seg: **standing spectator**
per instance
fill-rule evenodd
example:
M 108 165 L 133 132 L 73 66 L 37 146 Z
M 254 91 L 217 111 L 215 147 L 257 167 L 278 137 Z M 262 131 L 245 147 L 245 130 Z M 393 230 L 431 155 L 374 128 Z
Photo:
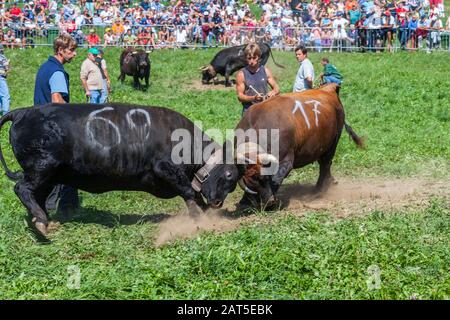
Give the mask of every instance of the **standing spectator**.
M 7 59 L 3 52 L 4 48 L 2 44 L 0 44 L 0 107 L 1 105 L 0 112 L 0 116 L 4 115 L 9 112 L 10 106 L 10 95 L 9 90 L 6 79 L 9 71 L 10 70 L 9 59 Z
M 94 1 L 92 0 L 86 0 L 85 8 L 86 6 L 86 8 L 89 12 L 91 16 L 94 14 Z
M 88 55 L 86 59 L 82 62 L 80 73 L 80 77 L 86 96 L 89 100 L 90 103 L 98 104 L 100 101 L 103 85 L 103 80 L 101 70 L 95 62 L 99 52 L 97 48 L 90 48 L 88 51 Z
M 236 88 L 238 99 L 243 104 L 243 109 L 242 113 L 246 112 L 251 106 L 264 100 L 279 94 L 279 88 L 269 68 L 260 64 L 261 51 L 258 44 L 253 43 L 246 46 L 244 52 L 248 65 L 238 72 L 236 79 Z M 267 85 L 271 86 L 272 90 L 268 91 Z
M 308 50 L 303 46 L 297 46 L 295 50 L 296 58 L 301 64 L 296 76 L 295 82 L 293 88 L 293 92 L 300 92 L 308 89 L 312 89 L 313 85 L 314 77 L 314 68 L 311 62 L 308 58 Z
M 108 99 L 108 96 L 111 91 L 111 84 L 106 62 L 104 58 L 103 57 L 103 53 L 104 53 L 102 49 L 98 49 L 99 53 L 96 58 L 95 62 L 100 69 L 102 76 L 102 88 L 100 100 L 100 103 L 106 103 Z
M 384 13 L 382 18 L 383 34 L 384 39 L 387 44 L 387 48 L 389 52 L 392 52 L 392 47 L 393 35 L 395 23 L 395 19 L 391 16 L 391 11 L 387 10 Z
M 62 34 L 55 39 L 53 47 L 54 51 L 54 56 L 50 56 L 46 62 L 41 65 L 36 76 L 34 95 L 34 105 L 44 105 L 48 103 L 61 103 L 59 104 L 69 103 L 70 97 L 69 76 L 62 66 L 66 63 L 70 63 L 76 55 L 75 51 L 77 46 L 76 42 L 69 34 Z M 79 204 L 78 191 L 74 188 L 69 186 L 57 185 L 46 199 L 46 210 L 55 209 L 59 198 L 58 209 L 59 213 L 66 214 L 70 211 L 78 208 Z
M 321 63 L 324 68 L 323 73 L 320 74 L 320 82 L 321 84 L 332 83 L 336 83 L 339 85 L 341 85 L 343 77 L 342 76 L 334 65 L 330 64 L 328 58 L 324 57 L 323 59 L 322 57 Z

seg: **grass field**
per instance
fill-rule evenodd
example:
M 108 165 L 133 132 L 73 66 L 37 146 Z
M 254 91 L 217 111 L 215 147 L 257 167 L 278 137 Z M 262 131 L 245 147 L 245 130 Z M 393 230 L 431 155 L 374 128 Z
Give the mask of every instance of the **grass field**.
M 233 227 L 217 233 L 211 229 L 187 239 L 179 239 L 160 247 L 153 244 L 168 217 L 181 215 L 185 204 L 179 199 L 163 201 L 143 193 L 116 192 L 100 195 L 82 194 L 82 210 L 55 229 L 50 235 L 52 245 L 39 245 L 25 224 L 26 211 L 13 192 L 13 183 L 2 174 L 0 180 L 0 298 L 17 299 L 187 299 L 242 299 L 450 299 L 450 222 L 449 218 L 450 138 L 450 56 L 446 52 L 429 54 L 419 53 L 357 54 L 312 53 L 310 57 L 316 69 L 316 76 L 320 73 L 320 58 L 327 55 L 345 76 L 341 97 L 348 122 L 358 134 L 366 137 L 367 150 L 358 150 L 343 134 L 332 168 L 342 187 L 363 181 L 369 195 L 364 199 L 345 199 L 323 207 L 291 206 L 276 212 L 259 212 L 243 217 L 233 215 L 233 207 L 242 193 L 237 191 L 229 197 L 226 204 Z M 130 77 L 123 86 L 117 81 L 119 49 L 108 49 L 105 55 L 113 81 L 112 101 L 171 107 L 193 120 L 202 120 L 204 128 L 233 129 L 240 118 L 241 108 L 232 89 L 215 86 L 204 87 L 200 83 L 199 67 L 208 63 L 217 50 L 156 51 L 152 53 L 151 89 L 147 92 L 133 91 Z M 6 51 L 14 69 L 8 79 L 13 108 L 32 105 L 35 74 L 39 66 L 52 52 L 48 49 Z M 290 91 L 298 66 L 292 52 L 274 52 L 277 61 L 287 67 L 283 70 L 269 64 L 284 93 Z M 65 67 L 71 76 L 72 102 L 83 102 L 84 98 L 79 79 L 79 69 L 87 51 L 79 48 L 77 58 Z M 285 184 L 290 187 L 302 183 L 315 183 L 319 168 L 315 165 L 291 173 Z M 10 168 L 19 169 L 8 143 L 8 133 L 6 125 L 1 132 L 1 145 Z M 371 181 L 392 182 L 390 191 L 381 200 L 371 188 Z M 74 268 L 81 271 L 80 288 L 69 287 Z M 408 194 L 404 181 L 421 181 L 420 187 Z M 404 190 L 406 198 L 390 196 Z

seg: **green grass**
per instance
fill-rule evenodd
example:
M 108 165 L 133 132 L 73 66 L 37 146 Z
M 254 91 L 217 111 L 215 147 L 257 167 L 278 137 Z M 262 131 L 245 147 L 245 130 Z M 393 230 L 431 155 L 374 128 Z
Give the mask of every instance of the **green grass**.
M 449 298 L 450 232 L 448 198 L 429 198 L 421 207 L 413 209 L 373 211 L 370 215 L 336 221 L 330 212 L 310 213 L 300 219 L 294 212 L 255 213 L 265 219 L 246 224 L 237 230 L 220 235 L 208 233 L 161 248 L 155 248 L 153 243 L 159 220 L 169 214 L 175 214 L 185 207 L 180 199 L 164 201 L 140 192 L 114 192 L 102 195 L 82 193 L 83 209 L 51 234 L 52 245 L 39 245 L 24 223 L 26 212 L 13 191 L 13 183 L 2 174 L 0 178 L 0 298 L 21 299 L 99 298 L 152 299 L 212 298 L 325 299 L 408 299 L 415 297 L 426 299 Z M 443 53 L 356 54 L 312 53 L 310 57 L 316 69 L 316 76 L 321 72 L 319 60 L 326 54 L 344 75 L 345 81 L 341 94 L 348 122 L 358 134 L 366 137 L 367 150 L 357 150 L 344 133 L 339 145 L 332 169 L 337 176 L 359 179 L 367 177 L 408 177 L 431 178 L 448 181 L 450 169 L 450 77 L 449 54 Z M 105 54 L 113 82 L 112 100 L 148 105 L 168 106 L 195 120 L 202 120 L 205 128 L 233 129 L 240 118 L 241 109 L 234 91 L 212 86 L 209 90 L 194 89 L 200 78 L 197 68 L 207 63 L 217 50 L 155 51 L 151 56 L 152 63 L 151 88 L 147 93 L 131 90 L 131 77 L 122 85 L 117 82 L 119 49 L 108 49 Z M 14 108 L 32 105 L 35 74 L 39 66 L 51 52 L 47 47 L 38 49 L 6 51 L 13 69 L 8 81 Z M 269 63 L 284 93 L 290 91 L 298 66 L 292 52 L 274 52 L 276 60 L 287 67 L 283 70 Z M 79 49 L 77 58 L 65 67 L 71 75 L 72 102 L 83 102 L 84 98 L 79 79 L 79 69 L 87 51 Z M 292 172 L 286 183 L 314 182 L 318 174 L 316 165 Z M 81 271 L 81 287 L 77 290 L 67 289 L 67 268 L 75 264 Z M 1 132 L 1 145 L 9 166 L 18 169 L 8 142 L 8 133 L 6 125 Z M 371 275 L 367 270 L 375 264 L 381 271 L 379 289 L 369 289 L 367 283 Z

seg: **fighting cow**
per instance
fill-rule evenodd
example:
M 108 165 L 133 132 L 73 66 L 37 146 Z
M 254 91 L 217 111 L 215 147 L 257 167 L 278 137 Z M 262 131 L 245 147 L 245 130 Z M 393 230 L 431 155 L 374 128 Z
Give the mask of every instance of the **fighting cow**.
M 334 180 L 330 170 L 333 159 L 343 127 L 358 146 L 363 148 L 363 141 L 345 121 L 344 109 L 338 94 L 339 87 L 335 84 L 328 84 L 319 89 L 309 90 L 299 93 L 289 93 L 275 97 L 253 106 L 249 109 L 236 127 L 236 131 L 254 129 L 258 132 L 262 129 L 266 129 L 269 134 L 274 129 L 278 129 L 279 139 L 275 140 L 278 145 L 276 154 L 273 144 L 270 139 L 267 139 L 267 151 L 272 157 L 266 159 L 273 163 L 265 163 L 255 155 L 262 148 L 259 142 L 251 141 L 236 142 L 237 146 L 237 158 L 247 162 L 245 173 L 239 185 L 246 191 L 241 201 L 242 206 L 260 206 L 268 208 L 273 207 L 278 202 L 275 196 L 280 186 L 292 169 L 300 168 L 317 161 L 320 166 L 320 174 L 315 187 L 316 191 L 325 191 Z M 260 170 L 269 164 L 274 168 L 279 167 L 272 174 L 262 175 Z M 254 161 L 248 161 L 252 152 Z
M 134 83 L 133 82 L 134 88 L 147 90 L 149 86 L 149 81 L 151 66 L 149 55 L 150 51 L 145 51 L 141 49 L 134 51 L 131 49 L 125 49 L 122 53 L 120 57 L 120 75 L 118 79 L 123 84 L 126 75 L 133 77 Z M 145 86 L 141 85 L 140 80 L 145 79 Z
M 202 73 L 202 83 L 207 84 L 219 74 L 225 77 L 225 86 L 231 86 L 229 78 L 233 73 L 248 65 L 244 52 L 247 45 L 241 45 L 224 49 L 217 53 L 212 60 L 209 65 L 201 67 L 200 69 Z M 274 62 L 280 69 L 285 67 L 275 62 L 269 45 L 261 42 L 257 44 L 260 46 L 261 52 L 260 65 L 265 65 L 268 60 L 270 54 Z
M 12 122 L 10 130 L 10 141 L 13 152 L 23 172 L 12 172 L 8 169 L 0 147 L 0 160 L 8 177 L 16 182 L 14 191 L 31 215 L 34 226 L 43 235 L 47 233 L 48 220 L 45 205 L 45 200 L 55 185 L 62 184 L 93 193 L 101 193 L 116 190 L 144 191 L 165 199 L 180 196 L 184 199 L 190 213 L 195 215 L 210 206 L 216 208 L 221 207 L 227 194 L 235 189 L 237 180 L 242 174 L 234 164 L 224 164 L 223 158 L 225 154 L 221 146 L 212 141 L 186 117 L 172 110 L 160 107 L 151 107 L 117 104 L 50 104 L 28 108 L 17 109 L 0 118 L 0 129 L 7 122 Z M 198 144 L 190 143 L 183 149 L 178 149 L 181 139 L 173 134 L 180 131 L 190 139 L 197 133 L 201 140 Z M 180 153 L 183 161 L 178 160 Z

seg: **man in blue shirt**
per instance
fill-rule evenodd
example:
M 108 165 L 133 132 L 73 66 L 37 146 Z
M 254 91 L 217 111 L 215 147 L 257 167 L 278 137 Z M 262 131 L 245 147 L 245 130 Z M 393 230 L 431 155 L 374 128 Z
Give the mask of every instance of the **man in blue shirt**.
M 34 105 L 44 105 L 48 103 L 69 103 L 70 99 L 69 76 L 64 69 L 63 65 L 70 62 L 76 55 L 75 50 L 77 46 L 76 42 L 69 34 L 63 34 L 54 39 L 54 55 L 49 57 L 47 61 L 42 64 L 37 73 L 35 82 L 34 101 Z M 55 209 L 59 197 L 58 212 L 63 213 L 79 208 L 79 201 L 77 189 L 67 186 L 57 185 L 46 199 L 46 210 Z
M 7 59 L 5 55 L 4 57 L 3 50 L 4 48 L 2 44 L 0 44 L 0 116 L 1 116 L 9 112 L 10 106 L 10 96 L 9 89 L 8 87 L 6 78 L 10 68 L 9 65 L 9 59 Z

